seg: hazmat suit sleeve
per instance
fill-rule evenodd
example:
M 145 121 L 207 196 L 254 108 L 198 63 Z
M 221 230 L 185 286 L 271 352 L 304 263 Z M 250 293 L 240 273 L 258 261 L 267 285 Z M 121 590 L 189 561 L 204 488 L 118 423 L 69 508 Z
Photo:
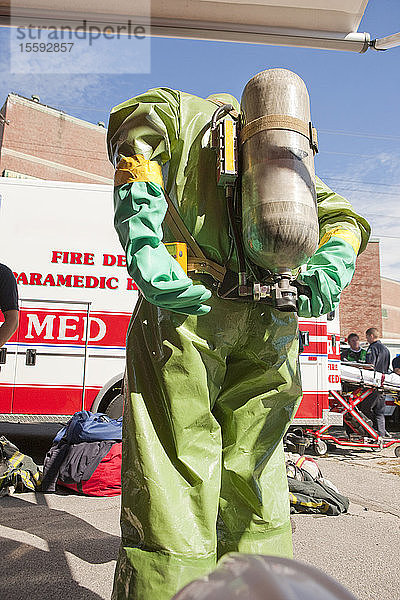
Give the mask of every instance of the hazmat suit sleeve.
M 167 209 L 160 166 L 170 160 L 172 150 L 179 137 L 180 92 L 164 89 L 155 89 L 115 107 L 111 113 L 108 132 L 109 157 L 116 167 L 114 195 L 114 224 L 126 254 L 128 271 L 147 300 L 155 305 L 178 313 L 202 315 L 209 311 L 210 307 L 203 304 L 212 295 L 203 285 L 195 285 L 174 258 L 170 255 L 162 241 L 163 236 L 162 225 Z
M 355 213 L 348 201 L 331 190 L 317 177 L 316 182 L 319 225 L 320 229 L 320 246 L 307 263 L 305 272 L 301 273 L 298 279 L 310 289 L 310 297 L 300 294 L 297 314 L 301 317 L 317 317 L 332 311 L 338 306 L 341 292 L 350 282 L 353 276 L 355 268 L 356 256 L 364 250 L 370 235 L 370 227 L 366 220 Z

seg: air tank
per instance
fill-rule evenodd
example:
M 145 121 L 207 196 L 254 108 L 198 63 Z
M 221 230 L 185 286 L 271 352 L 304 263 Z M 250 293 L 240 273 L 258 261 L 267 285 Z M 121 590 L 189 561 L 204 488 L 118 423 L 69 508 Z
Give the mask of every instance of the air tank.
M 311 124 L 309 95 L 305 83 L 297 74 L 285 69 L 269 69 L 256 75 L 246 84 L 241 101 L 242 125 L 241 137 L 242 173 L 242 218 L 244 251 L 252 262 L 265 269 L 280 273 L 289 271 L 305 263 L 314 253 L 318 243 L 319 233 L 314 172 L 314 161 L 315 141 Z

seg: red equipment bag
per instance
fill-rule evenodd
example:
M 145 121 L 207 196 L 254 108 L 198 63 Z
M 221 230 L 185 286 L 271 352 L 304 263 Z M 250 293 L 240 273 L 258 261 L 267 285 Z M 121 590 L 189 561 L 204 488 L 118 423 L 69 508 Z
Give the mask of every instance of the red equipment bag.
M 59 478 L 57 483 L 65 487 L 71 489 L 85 495 L 92 496 L 115 496 L 121 494 L 121 469 L 122 447 L 122 442 L 118 442 L 113 444 L 107 454 L 102 459 L 87 481 L 83 479 L 81 481 L 74 483 L 64 481 Z

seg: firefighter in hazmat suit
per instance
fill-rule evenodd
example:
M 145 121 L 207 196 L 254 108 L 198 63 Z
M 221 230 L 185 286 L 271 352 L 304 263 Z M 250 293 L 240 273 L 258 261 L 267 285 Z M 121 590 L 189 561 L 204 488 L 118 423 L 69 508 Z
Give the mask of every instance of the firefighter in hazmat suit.
M 231 251 L 224 191 L 216 185 L 216 156 L 208 144 L 210 124 L 218 100 L 230 103 L 239 111 L 238 101 L 226 93 L 206 99 L 165 88 L 156 88 L 131 99 L 111 110 L 108 134 L 110 158 L 117 167 L 115 178 L 115 225 L 126 254 L 128 271 L 145 297 L 132 317 L 127 339 L 127 364 L 125 390 L 121 525 L 122 539 L 114 583 L 113 600 L 168 600 L 187 583 L 212 571 L 219 557 L 230 551 L 292 556 L 289 504 L 282 439 L 302 395 L 298 362 L 299 336 L 297 314 L 277 310 L 261 302 L 238 302 L 219 298 L 206 278 L 191 280 L 162 243 L 175 241 L 163 224 L 167 206 L 164 189 L 175 205 L 187 228 L 208 258 L 237 272 L 236 256 Z M 342 289 L 349 284 L 354 272 L 356 255 L 365 248 L 369 235 L 369 224 L 354 212 L 350 204 L 317 179 L 316 183 L 320 237 L 322 244 L 309 261 L 301 281 L 311 289 L 311 297 L 300 295 L 298 316 L 309 317 L 328 313 L 337 306 Z

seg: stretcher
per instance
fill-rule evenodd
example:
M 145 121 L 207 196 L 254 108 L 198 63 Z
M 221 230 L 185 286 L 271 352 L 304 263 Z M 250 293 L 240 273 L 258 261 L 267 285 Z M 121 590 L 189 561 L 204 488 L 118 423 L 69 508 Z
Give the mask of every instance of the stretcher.
M 327 441 L 339 447 L 382 449 L 395 446 L 394 452 L 396 457 L 400 457 L 400 437 L 380 437 L 370 421 L 357 406 L 366 399 L 377 389 L 394 395 L 396 404 L 400 405 L 400 376 L 393 373 L 385 374 L 374 371 L 372 367 L 368 365 L 341 363 L 341 372 L 342 391 L 330 390 L 329 401 L 329 411 L 332 416 L 340 416 L 343 420 L 343 428 L 339 429 L 331 424 L 335 422 L 335 418 L 318 428 L 302 427 L 288 433 L 288 442 L 297 445 L 297 451 L 304 452 L 305 448 L 312 445 L 316 454 L 321 455 L 325 454 L 327 450 Z

